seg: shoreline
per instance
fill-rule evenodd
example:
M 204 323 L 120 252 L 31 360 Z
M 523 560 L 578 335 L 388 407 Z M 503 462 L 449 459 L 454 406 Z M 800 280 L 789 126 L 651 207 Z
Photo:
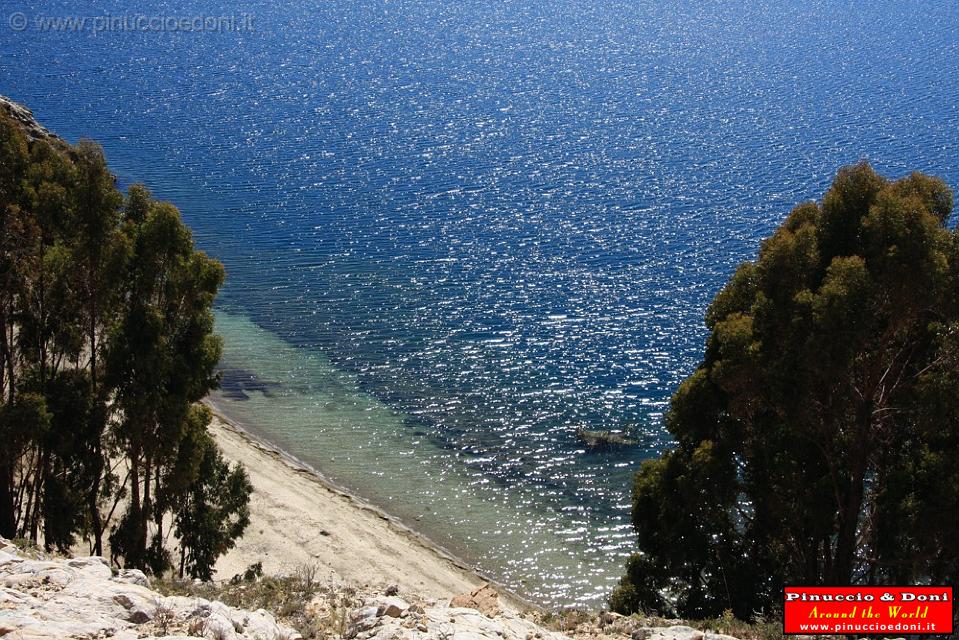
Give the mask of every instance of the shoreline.
M 540 608 L 535 604 L 512 592 L 391 514 L 325 476 L 322 472 L 255 434 L 223 414 L 212 400 L 204 399 L 213 414 L 210 431 L 228 462 L 243 464 L 255 489 L 250 505 L 250 524 L 234 548 L 222 556 L 215 565 L 218 580 L 227 580 L 257 562 L 262 562 L 264 574 L 289 573 L 298 567 L 314 565 L 319 568 L 317 577 L 348 586 L 381 588 L 395 584 L 403 592 L 440 600 L 469 592 L 488 582 L 496 588 L 505 604 L 516 610 Z

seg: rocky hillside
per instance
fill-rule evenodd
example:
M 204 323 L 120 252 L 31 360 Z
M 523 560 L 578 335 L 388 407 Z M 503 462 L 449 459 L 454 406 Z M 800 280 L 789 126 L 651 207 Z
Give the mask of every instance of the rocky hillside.
M 14 640 L 118 638 L 122 639 L 184 640 L 191 637 L 215 640 L 296 640 L 304 636 L 264 609 L 249 611 L 195 595 L 165 595 L 151 588 L 148 578 L 137 570 L 115 571 L 102 557 L 52 558 L 24 551 L 0 537 L 0 638 Z M 322 637 L 349 640 L 570 640 L 568 635 L 546 628 L 542 612 L 517 612 L 500 602 L 496 591 L 487 586 L 444 603 L 397 594 L 394 588 L 382 593 L 354 594 L 344 611 L 342 592 L 322 591 L 296 611 L 287 611 L 290 620 L 303 619 L 304 614 L 313 620 L 336 619 L 337 623 L 323 625 Z M 577 640 L 736 640 L 729 636 L 700 631 L 684 625 L 650 626 L 647 621 L 606 613 L 584 619 L 568 631 Z M 255 588 L 241 584 L 238 589 Z
M 198 598 L 177 596 L 165 597 L 150 589 L 148 579 L 139 571 L 125 570 L 115 574 L 105 559 L 98 557 L 67 559 L 32 558 L 0 537 L 0 637 L 18 640 L 47 640 L 110 638 L 129 640 L 141 638 L 173 640 L 202 637 L 217 640 L 292 640 L 301 636 L 292 629 L 277 623 L 273 616 L 265 611 L 248 612 L 229 607 L 219 602 Z
M 549 630 L 534 621 L 536 617 L 498 609 L 484 611 L 467 606 L 461 607 L 453 606 L 456 602 L 427 607 L 407 604 L 405 600 L 395 597 L 382 597 L 369 600 L 365 606 L 352 613 L 350 626 L 344 638 L 360 640 L 571 640 L 567 635 Z M 575 640 L 716 640 L 737 640 L 730 636 L 708 633 L 683 625 L 660 627 L 647 626 L 642 620 L 605 613 L 575 629 Z
M 40 138 L 53 139 L 59 139 L 59 137 L 51 132 L 40 124 L 35 118 L 33 114 L 27 107 L 15 102 L 4 96 L 0 95 L 0 113 L 4 113 L 8 115 L 21 125 L 24 131 L 31 140 Z

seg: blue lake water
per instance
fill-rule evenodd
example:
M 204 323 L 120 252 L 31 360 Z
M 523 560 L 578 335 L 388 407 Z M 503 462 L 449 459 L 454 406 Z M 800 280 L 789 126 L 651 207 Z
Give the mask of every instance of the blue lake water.
M 42 122 L 73 142 L 83 135 L 100 141 L 123 185 L 138 179 L 181 208 L 201 247 L 224 262 L 230 275 L 219 302 L 218 327 L 226 339 L 224 384 L 215 401 L 228 415 L 390 511 L 502 582 L 544 604 L 598 604 L 607 595 L 634 543 L 629 528 L 629 484 L 636 467 L 669 443 L 662 419 L 671 390 L 696 366 L 704 341 L 703 311 L 723 282 L 798 201 L 820 196 L 837 167 L 866 157 L 889 176 L 922 169 L 959 186 L 959 5 L 953 0 L 588 1 L 584 0 L 340 0 L 139 2 L 59 0 L 3 0 L 0 14 L 0 92 L 29 105 Z M 196 32 L 121 27 L 122 17 L 166 20 L 245 15 L 243 30 Z M 575 434 L 579 428 L 621 430 L 639 444 L 604 455 L 585 451 Z M 49 19 L 77 16 L 93 20 L 80 30 L 51 29 Z

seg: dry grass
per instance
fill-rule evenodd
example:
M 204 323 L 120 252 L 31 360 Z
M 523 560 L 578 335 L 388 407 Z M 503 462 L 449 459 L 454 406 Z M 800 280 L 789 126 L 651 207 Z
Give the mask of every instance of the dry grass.
M 153 588 L 167 595 L 184 595 L 220 601 L 230 606 L 248 610 L 264 609 L 274 614 L 279 622 L 295 629 L 306 639 L 330 640 L 342 637 L 348 628 L 350 612 L 361 606 L 364 599 L 372 595 L 319 578 L 321 571 L 318 565 L 300 565 L 286 576 L 262 576 L 261 568 L 255 564 L 226 584 L 196 583 L 189 581 L 153 579 Z M 784 640 L 781 620 L 777 617 L 758 617 L 754 622 L 742 622 L 729 612 L 717 618 L 690 621 L 638 615 L 624 617 L 615 614 L 577 609 L 560 609 L 551 611 L 533 610 L 526 612 L 525 617 L 547 629 L 565 634 L 575 640 L 631 640 L 637 630 L 652 627 L 662 627 L 682 624 L 707 632 L 733 636 L 742 640 Z
M 295 629 L 306 639 L 328 639 L 342 636 L 348 625 L 349 612 L 361 604 L 362 598 L 355 589 L 320 580 L 320 568 L 315 564 L 299 566 L 286 576 L 262 576 L 256 565 L 227 583 L 195 583 L 191 581 L 173 579 L 153 580 L 153 588 L 166 595 L 182 595 L 220 601 L 232 607 L 249 610 L 264 609 L 271 612 L 278 621 Z
M 40 546 L 31 540 L 23 538 L 15 538 L 9 542 L 17 547 L 19 555 L 25 558 L 35 560 L 49 559 L 54 556 L 45 552 Z

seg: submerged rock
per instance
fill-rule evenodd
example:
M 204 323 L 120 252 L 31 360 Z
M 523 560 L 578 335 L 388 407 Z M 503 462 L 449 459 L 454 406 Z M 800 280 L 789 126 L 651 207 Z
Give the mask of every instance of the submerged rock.
M 582 429 L 577 429 L 577 438 L 590 449 L 595 450 L 602 450 L 635 445 L 636 441 L 628 438 L 619 433 L 608 431 L 597 431 Z

